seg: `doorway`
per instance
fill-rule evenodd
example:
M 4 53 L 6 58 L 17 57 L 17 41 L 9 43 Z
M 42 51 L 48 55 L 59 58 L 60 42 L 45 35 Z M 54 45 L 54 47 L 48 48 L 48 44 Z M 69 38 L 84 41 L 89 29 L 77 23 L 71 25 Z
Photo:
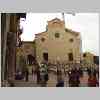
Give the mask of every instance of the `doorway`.
M 73 61 L 73 54 L 71 53 L 68 54 L 69 61 Z
M 29 54 L 28 56 L 27 54 L 27 61 L 29 65 L 33 65 L 35 61 L 35 57 L 33 55 Z
M 43 59 L 46 61 L 48 61 L 48 53 L 43 53 Z

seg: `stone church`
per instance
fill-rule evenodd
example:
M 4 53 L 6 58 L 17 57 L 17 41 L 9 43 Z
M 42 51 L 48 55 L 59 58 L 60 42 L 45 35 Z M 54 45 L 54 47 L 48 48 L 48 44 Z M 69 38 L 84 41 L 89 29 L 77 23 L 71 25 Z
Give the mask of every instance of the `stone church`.
M 48 25 L 46 27 L 46 31 L 44 32 L 39 33 L 35 35 L 36 52 L 36 57 L 37 61 L 41 61 L 40 62 L 45 60 L 48 61 L 52 62 L 55 61 L 59 60 L 61 62 L 75 62 L 80 63 L 81 57 L 82 52 L 81 51 L 82 44 L 81 43 L 80 33 L 78 32 L 76 32 L 72 30 L 65 27 L 65 23 L 64 21 L 57 18 L 54 19 L 50 21 L 48 21 Z

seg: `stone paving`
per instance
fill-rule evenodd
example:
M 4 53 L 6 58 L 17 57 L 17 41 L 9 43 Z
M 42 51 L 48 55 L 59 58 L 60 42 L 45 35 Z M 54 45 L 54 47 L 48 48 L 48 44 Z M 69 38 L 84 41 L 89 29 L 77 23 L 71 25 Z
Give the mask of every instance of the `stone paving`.
M 29 75 L 29 81 L 27 82 L 24 81 L 26 80 L 16 81 L 15 82 L 15 87 L 40 87 L 40 85 L 37 85 L 36 82 L 37 78 L 35 74 L 35 76 Z M 49 73 L 49 79 L 47 83 L 47 87 L 56 87 L 57 80 L 57 76 L 53 73 Z M 87 86 L 88 78 L 87 72 L 84 72 L 83 76 L 84 77 L 80 78 L 80 87 L 87 87 L 88 85 Z M 65 87 L 68 87 L 69 86 L 68 81 L 68 74 L 65 78 L 64 76 L 64 81 Z

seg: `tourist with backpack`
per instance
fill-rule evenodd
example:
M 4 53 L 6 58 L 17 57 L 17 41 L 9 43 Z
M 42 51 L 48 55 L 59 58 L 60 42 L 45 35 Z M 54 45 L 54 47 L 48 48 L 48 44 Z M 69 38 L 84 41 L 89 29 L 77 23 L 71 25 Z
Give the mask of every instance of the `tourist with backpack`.
M 48 69 L 46 64 L 44 63 L 43 62 L 40 66 L 40 74 L 41 82 L 41 86 L 45 87 L 47 83 L 48 79 Z

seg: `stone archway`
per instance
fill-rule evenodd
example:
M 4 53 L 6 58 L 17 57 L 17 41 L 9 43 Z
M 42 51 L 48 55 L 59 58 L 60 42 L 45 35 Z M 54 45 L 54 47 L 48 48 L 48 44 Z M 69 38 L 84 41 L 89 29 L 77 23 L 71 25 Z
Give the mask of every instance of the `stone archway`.
M 27 57 L 27 61 L 29 65 L 33 65 L 35 61 L 35 57 L 31 54 L 28 54 Z

